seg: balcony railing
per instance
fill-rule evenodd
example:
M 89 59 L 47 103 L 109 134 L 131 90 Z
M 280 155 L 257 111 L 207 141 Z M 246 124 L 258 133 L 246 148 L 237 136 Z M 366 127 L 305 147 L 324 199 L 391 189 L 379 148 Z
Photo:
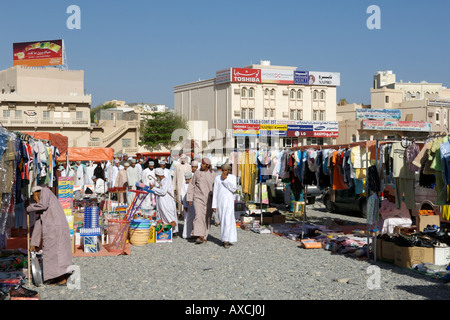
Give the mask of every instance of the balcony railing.
M 23 119 L 7 118 L 0 118 L 0 124 L 5 127 L 15 127 L 20 126 L 29 127 L 33 126 L 33 127 L 37 126 L 58 127 L 62 126 L 81 127 L 86 127 L 90 125 L 90 121 L 86 119 L 50 119 L 52 118 L 45 119 L 33 118 L 28 118 Z

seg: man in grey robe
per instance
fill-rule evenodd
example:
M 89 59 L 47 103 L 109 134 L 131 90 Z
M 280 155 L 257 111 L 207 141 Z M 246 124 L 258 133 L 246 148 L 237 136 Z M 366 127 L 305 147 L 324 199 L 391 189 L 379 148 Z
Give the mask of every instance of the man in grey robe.
M 36 202 L 31 204 L 27 207 L 27 212 L 36 212 L 38 216 L 34 226 L 30 244 L 30 251 L 35 251 L 42 243 L 43 257 L 43 280 L 49 284 L 58 284 L 65 285 L 68 277 L 73 273 L 72 260 L 72 253 L 70 232 L 68 222 L 65 216 L 64 211 L 59 201 L 49 188 L 37 186 L 33 188 L 33 200 Z
M 193 230 L 191 234 L 191 238 L 196 238 L 196 244 L 206 243 L 210 228 L 212 212 L 212 194 L 215 175 L 211 169 L 211 161 L 207 158 L 203 158 L 200 169 L 196 171 L 190 182 L 190 185 L 188 189 L 186 198 L 189 205 L 194 205 L 195 213 L 195 217 L 193 223 Z

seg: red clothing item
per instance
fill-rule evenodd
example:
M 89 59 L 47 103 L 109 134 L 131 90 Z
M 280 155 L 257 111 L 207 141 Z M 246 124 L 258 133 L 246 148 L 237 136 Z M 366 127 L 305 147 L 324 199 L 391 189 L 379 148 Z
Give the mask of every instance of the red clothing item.
M 339 168 L 338 167 L 338 163 L 340 159 L 339 152 L 335 151 L 332 156 L 332 160 L 331 165 L 332 163 L 333 180 L 333 184 L 332 186 L 333 190 L 344 190 L 348 189 L 348 187 L 344 182 L 344 177 L 340 172 Z

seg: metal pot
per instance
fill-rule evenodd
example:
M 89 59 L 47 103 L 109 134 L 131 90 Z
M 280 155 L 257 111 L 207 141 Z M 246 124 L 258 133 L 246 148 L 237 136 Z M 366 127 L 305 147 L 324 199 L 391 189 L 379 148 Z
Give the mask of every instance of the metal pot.
M 38 287 L 43 285 L 42 267 L 41 266 L 38 255 L 34 252 L 30 252 L 31 262 L 31 271 L 34 284 Z

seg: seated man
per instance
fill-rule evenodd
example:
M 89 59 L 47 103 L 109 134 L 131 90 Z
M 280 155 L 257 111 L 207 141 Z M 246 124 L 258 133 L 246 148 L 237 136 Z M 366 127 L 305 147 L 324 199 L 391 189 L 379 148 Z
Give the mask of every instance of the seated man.
M 94 175 L 92 178 L 92 181 L 93 179 L 95 185 L 94 189 L 94 193 L 101 195 L 106 194 L 108 190 L 108 188 L 107 184 L 103 179 L 98 177 Z
M 387 186 L 383 193 L 385 198 L 381 204 L 380 211 L 379 229 L 381 230 L 381 234 L 389 233 L 393 233 L 394 228 L 397 226 L 406 227 L 410 227 L 412 224 L 411 216 L 409 210 L 406 206 L 406 203 L 402 201 L 401 204 L 401 208 L 397 210 L 395 203 L 395 192 L 391 186 Z

